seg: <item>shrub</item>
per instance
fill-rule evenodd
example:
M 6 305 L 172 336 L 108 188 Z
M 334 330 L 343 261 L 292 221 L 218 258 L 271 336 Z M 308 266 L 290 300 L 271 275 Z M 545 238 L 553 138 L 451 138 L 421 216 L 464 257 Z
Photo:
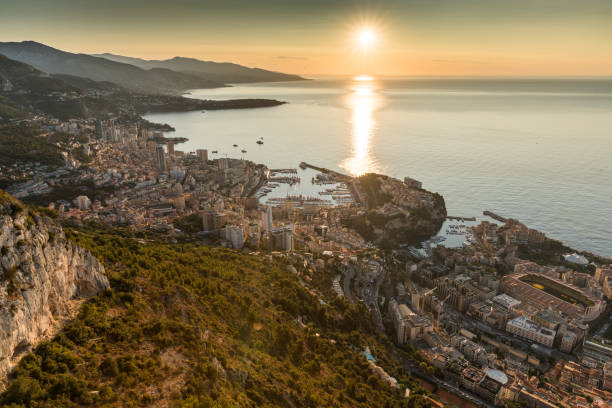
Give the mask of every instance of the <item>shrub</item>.
M 2 399 L 3 405 L 12 403 L 30 405 L 31 401 L 41 399 L 44 395 L 43 390 L 38 380 L 28 377 L 20 377 L 12 381 L 4 394 Z
M 119 374 L 119 368 L 116 360 L 112 358 L 108 357 L 102 361 L 102 362 L 99 367 L 99 369 L 105 376 L 110 377 L 117 377 Z

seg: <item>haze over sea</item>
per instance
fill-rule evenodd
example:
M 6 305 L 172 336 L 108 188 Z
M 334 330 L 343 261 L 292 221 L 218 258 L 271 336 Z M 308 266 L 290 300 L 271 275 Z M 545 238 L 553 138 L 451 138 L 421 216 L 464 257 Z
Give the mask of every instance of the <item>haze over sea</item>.
M 401 178 L 408 176 L 421 180 L 425 189 L 439 192 L 445 197 L 449 215 L 480 216 L 483 210 L 491 210 L 503 216 L 515 218 L 573 247 L 612 257 L 612 79 L 519 79 L 419 78 L 377 79 L 363 77 L 358 80 L 325 78 L 309 81 L 245 85 L 215 89 L 193 90 L 190 97 L 206 99 L 273 98 L 290 102 L 283 106 L 262 109 L 152 114 L 146 119 L 172 125 L 177 131 L 171 135 L 190 139 L 176 149 L 191 151 L 200 148 L 219 151 L 214 157 L 241 157 L 276 168 L 295 167 L 303 161 L 356 175 L 368 172 L 378 172 Z M 255 143 L 261 136 L 265 143 L 260 146 Z

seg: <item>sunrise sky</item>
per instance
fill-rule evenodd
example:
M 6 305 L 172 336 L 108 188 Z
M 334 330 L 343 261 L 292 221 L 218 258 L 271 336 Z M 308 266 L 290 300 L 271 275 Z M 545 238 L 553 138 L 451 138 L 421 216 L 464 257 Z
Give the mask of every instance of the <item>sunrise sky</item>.
M 387 0 L 383 1 L 331 0 L 229 0 L 217 1 L 173 0 L 107 0 L 103 1 L 31 0 L 0 0 L 0 41 L 34 40 L 71 52 L 98 53 L 107 52 L 149 59 L 166 59 L 177 55 L 217 61 L 226 61 L 304 75 L 334 75 L 366 73 L 378 75 L 612 75 L 612 0 Z M 359 40 L 365 29 L 373 31 L 374 39 L 367 44 Z

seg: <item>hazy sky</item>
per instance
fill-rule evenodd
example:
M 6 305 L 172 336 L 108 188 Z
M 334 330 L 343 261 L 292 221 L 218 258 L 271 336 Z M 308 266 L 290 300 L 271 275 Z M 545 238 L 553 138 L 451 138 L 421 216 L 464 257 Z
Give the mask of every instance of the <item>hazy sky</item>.
M 108 52 L 150 59 L 164 59 L 178 55 L 218 61 L 227 61 L 300 74 L 443 75 L 612 75 L 612 0 L 396 0 L 374 1 L 340 0 L 172 0 L 0 0 L 0 41 L 35 40 L 67 51 L 90 53 Z M 355 32 L 367 25 L 376 33 L 377 43 L 366 49 L 355 44 Z

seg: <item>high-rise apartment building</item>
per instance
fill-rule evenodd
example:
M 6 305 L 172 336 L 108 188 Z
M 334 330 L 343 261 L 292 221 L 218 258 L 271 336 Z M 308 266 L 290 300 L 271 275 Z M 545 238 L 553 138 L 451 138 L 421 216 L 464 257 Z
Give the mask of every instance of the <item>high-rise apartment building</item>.
M 225 228 L 226 235 L 225 237 L 227 241 L 231 242 L 233 249 L 239 249 L 243 248 L 244 244 L 244 232 L 242 226 L 234 225 L 227 225 Z
M 293 225 L 288 225 L 271 230 L 270 235 L 270 246 L 272 250 L 289 251 L 293 250 Z
M 273 220 L 272 213 L 272 208 L 271 206 L 267 206 L 266 210 L 263 215 L 263 225 L 264 231 L 268 233 L 272 231 Z
M 197 149 L 196 152 L 197 156 L 200 160 L 202 163 L 206 164 L 208 160 L 208 150 L 206 149 Z
M 155 159 L 157 167 L 159 171 L 164 172 L 166 171 L 166 166 L 165 155 L 164 150 L 162 145 L 158 145 L 156 146 L 155 155 Z

